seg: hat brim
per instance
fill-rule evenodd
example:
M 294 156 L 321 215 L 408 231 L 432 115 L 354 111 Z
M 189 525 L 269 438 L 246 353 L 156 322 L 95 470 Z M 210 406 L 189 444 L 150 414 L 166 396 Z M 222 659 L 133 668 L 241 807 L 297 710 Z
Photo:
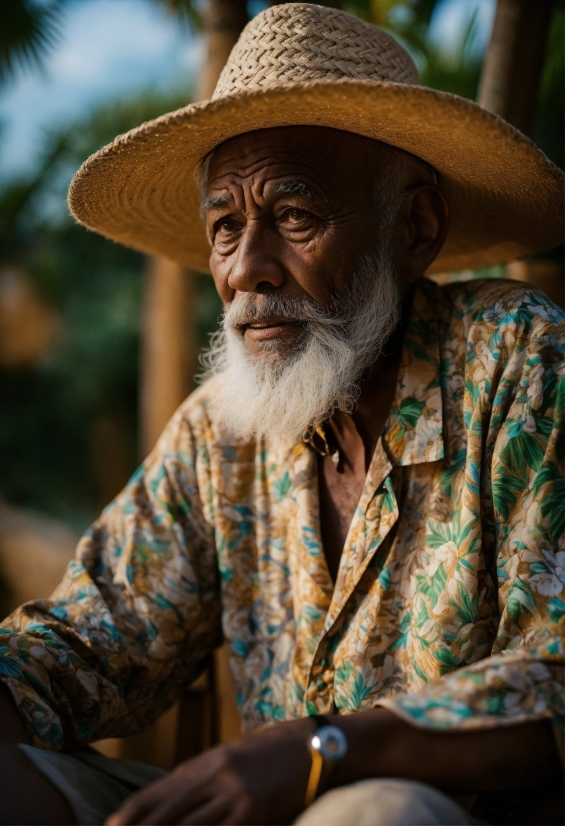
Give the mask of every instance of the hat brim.
M 215 147 L 238 134 L 266 128 L 299 125 L 323 126 L 355 133 L 399 147 L 429 162 L 439 173 L 451 212 L 449 232 L 442 250 L 428 271 L 432 273 L 488 267 L 552 248 L 562 242 L 563 218 L 563 174 L 532 142 L 500 118 L 464 98 L 424 87 L 388 82 L 346 79 L 310 81 L 230 94 L 216 100 L 194 104 L 152 120 L 123 135 L 90 157 L 75 174 L 68 193 L 71 212 L 80 223 L 115 241 L 144 252 L 162 256 L 201 271 L 209 271 L 209 247 L 200 216 L 200 197 L 197 174 L 201 160 Z

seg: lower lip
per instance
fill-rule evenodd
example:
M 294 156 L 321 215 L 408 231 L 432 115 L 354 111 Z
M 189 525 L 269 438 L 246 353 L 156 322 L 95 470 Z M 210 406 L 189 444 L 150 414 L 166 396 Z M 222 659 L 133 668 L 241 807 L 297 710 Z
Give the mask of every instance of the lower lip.
M 286 337 L 295 335 L 297 330 L 297 325 L 292 323 L 280 324 L 258 328 L 246 327 L 244 334 L 244 338 L 252 342 L 256 342 Z

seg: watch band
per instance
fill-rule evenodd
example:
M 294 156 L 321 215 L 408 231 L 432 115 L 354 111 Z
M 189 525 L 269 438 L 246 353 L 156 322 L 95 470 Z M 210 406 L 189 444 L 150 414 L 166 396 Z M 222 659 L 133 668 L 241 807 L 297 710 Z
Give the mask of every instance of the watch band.
M 305 808 L 311 805 L 317 797 L 320 781 L 325 762 L 334 769 L 339 760 L 343 757 L 347 750 L 347 741 L 342 731 L 331 724 L 329 720 L 323 715 L 313 715 L 309 718 L 314 721 L 314 731 L 310 739 L 309 744 L 312 759 L 312 763 L 305 796 Z

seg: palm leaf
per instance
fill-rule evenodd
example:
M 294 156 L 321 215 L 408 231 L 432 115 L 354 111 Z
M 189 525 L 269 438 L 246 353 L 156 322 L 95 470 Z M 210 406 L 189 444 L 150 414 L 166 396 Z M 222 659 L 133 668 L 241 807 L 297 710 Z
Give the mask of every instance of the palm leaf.
M 517 504 L 516 493 L 521 492 L 525 489 L 525 483 L 520 479 L 518 479 L 507 472 L 503 471 L 496 474 L 492 483 L 492 493 L 494 506 L 501 514 L 504 520 L 507 521 L 511 512 Z
M 544 498 L 540 508 L 542 517 L 549 519 L 549 534 L 556 547 L 561 538 L 565 533 L 565 480 L 561 477 L 556 477 L 551 490 Z
M 37 5 L 27 0 L 5 0 L 0 6 L 0 84 L 12 77 L 18 66 L 32 68 L 41 67 L 43 58 L 56 43 L 60 35 L 60 20 L 62 12 L 63 0 L 56 0 L 48 5 Z
M 458 668 L 462 661 L 462 657 L 455 657 L 453 653 L 449 648 L 445 647 L 434 652 L 433 655 L 436 660 L 440 663 L 439 670 L 441 676 L 450 673 Z
M 451 463 L 442 474 L 440 478 L 440 486 L 442 491 L 446 496 L 451 497 L 452 493 L 452 484 L 454 475 L 464 466 L 466 459 L 467 452 L 466 449 L 462 449 L 456 452 Z
M 477 621 L 478 615 L 478 598 L 476 594 L 470 594 L 464 587 L 460 581 L 457 585 L 458 596 L 458 600 L 449 600 L 450 606 L 454 608 L 459 618 L 464 625 L 473 624 Z
M 422 410 L 425 406 L 425 402 L 417 400 L 415 397 L 406 397 L 401 401 L 400 408 L 397 415 L 399 420 L 403 425 L 408 426 L 415 427 L 420 417 Z
M 529 584 L 518 578 L 512 586 L 508 594 L 507 603 L 507 608 L 509 616 L 514 622 L 518 622 L 522 612 L 533 613 L 535 609 L 535 602 Z
M 500 460 L 510 472 L 518 476 L 527 484 L 531 470 L 538 472 L 542 464 L 547 441 L 545 437 L 539 438 L 537 434 L 531 434 L 524 430 L 520 430 L 516 436 L 509 433 L 509 438 L 500 451 Z

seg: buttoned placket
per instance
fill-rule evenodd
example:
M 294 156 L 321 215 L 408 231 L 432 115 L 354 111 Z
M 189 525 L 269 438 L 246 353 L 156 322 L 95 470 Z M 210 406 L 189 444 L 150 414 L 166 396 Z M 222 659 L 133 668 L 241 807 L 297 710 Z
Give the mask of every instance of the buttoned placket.
M 371 461 L 362 493 L 345 541 L 335 585 L 322 630 L 312 657 L 304 700 L 306 714 L 317 713 L 330 713 L 333 709 L 333 687 L 335 667 L 328 645 L 332 630 L 338 621 L 349 599 L 374 556 L 398 518 L 398 508 L 390 477 L 392 466 L 379 439 Z M 381 520 L 383 505 L 390 517 L 383 527 Z
M 398 520 L 399 510 L 390 475 L 393 467 L 440 460 L 444 455 L 441 388 L 439 378 L 440 355 L 437 325 L 427 291 L 423 285 L 416 290 L 404 342 L 395 396 L 388 419 L 373 455 L 361 497 L 348 532 L 341 557 L 336 584 L 332 587 L 321 541 L 318 491 L 308 491 L 308 497 L 316 519 L 312 521 L 307 510 L 302 512 L 316 541 L 301 550 L 304 565 L 314 572 L 316 565 L 322 567 L 315 572 L 316 582 L 324 584 L 322 598 L 318 604 L 316 622 L 309 621 L 301 610 L 300 634 L 309 633 L 308 655 L 309 663 L 302 714 L 327 713 L 333 711 L 333 687 L 335 666 L 329 642 L 349 599 L 374 556 Z M 324 450 L 328 450 L 323 428 L 318 426 L 304 435 L 305 447 L 312 462 L 317 463 L 316 454 L 325 455 Z M 423 438 L 416 425 L 423 417 L 428 426 Z M 417 399 L 418 407 L 413 408 L 413 401 Z M 414 418 L 414 409 L 420 411 Z

